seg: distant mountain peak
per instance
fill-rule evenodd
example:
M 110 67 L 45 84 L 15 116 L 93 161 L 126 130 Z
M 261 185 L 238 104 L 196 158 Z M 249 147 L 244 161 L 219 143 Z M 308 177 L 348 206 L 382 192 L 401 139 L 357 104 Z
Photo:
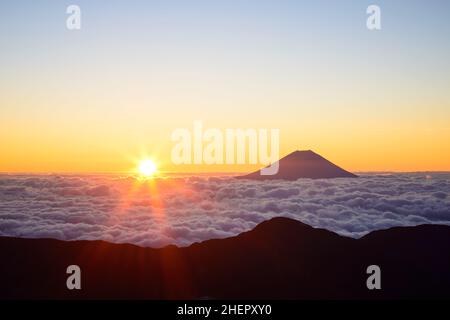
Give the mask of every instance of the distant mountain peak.
M 297 150 L 293 152 L 284 157 L 285 158 L 294 158 L 313 159 L 324 159 L 323 157 L 316 153 L 312 150 Z
M 357 177 L 357 176 L 343 169 L 332 163 L 320 155 L 311 150 L 297 150 L 278 160 L 279 166 L 279 170 L 277 174 L 273 175 L 261 175 L 259 171 L 251 173 L 247 175 L 237 177 L 237 178 L 259 180 L 275 179 L 290 180 L 296 180 L 300 178 L 323 179 L 329 178 L 352 177 Z

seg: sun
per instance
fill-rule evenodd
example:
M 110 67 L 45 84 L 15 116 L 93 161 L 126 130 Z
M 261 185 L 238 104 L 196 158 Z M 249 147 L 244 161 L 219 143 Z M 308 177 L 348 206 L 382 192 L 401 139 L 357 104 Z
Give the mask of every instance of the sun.
M 139 162 L 138 170 L 139 174 L 143 177 L 150 177 L 154 175 L 157 171 L 157 167 L 154 161 L 148 159 L 144 159 Z

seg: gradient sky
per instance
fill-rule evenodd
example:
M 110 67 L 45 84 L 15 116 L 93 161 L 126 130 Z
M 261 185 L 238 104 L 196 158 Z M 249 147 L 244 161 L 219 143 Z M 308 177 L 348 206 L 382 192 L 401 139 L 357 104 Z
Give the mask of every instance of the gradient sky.
M 345 1 L 232 0 L 124 1 L 75 0 L 69 1 L 0 1 L 0 172 L 96 172 L 125 171 L 135 166 L 134 160 L 146 154 L 153 156 L 165 170 L 197 171 L 248 171 L 249 166 L 217 167 L 213 166 L 177 167 L 170 163 L 171 133 L 175 128 L 191 128 L 194 120 L 202 120 L 206 128 L 281 128 L 281 155 L 299 149 L 311 149 L 350 171 L 405 171 L 450 170 L 450 2 L 445 0 Z M 65 7 L 77 3 L 82 9 L 82 30 L 67 31 Z M 366 27 L 366 7 L 371 4 L 380 5 L 382 14 L 382 31 L 369 31 Z

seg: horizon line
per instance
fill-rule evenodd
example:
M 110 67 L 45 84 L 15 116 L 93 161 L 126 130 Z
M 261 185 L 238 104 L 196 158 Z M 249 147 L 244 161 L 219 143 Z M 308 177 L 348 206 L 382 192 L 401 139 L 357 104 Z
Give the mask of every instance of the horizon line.
M 87 175 L 116 175 L 120 174 L 133 175 L 140 175 L 136 173 L 128 171 L 27 171 L 0 171 L 0 175 L 38 175 L 59 174 L 74 175 L 78 174 Z M 173 175 L 177 174 L 182 175 L 212 175 L 216 174 L 221 175 L 248 174 L 248 171 L 239 171 L 235 172 L 227 171 L 206 171 L 202 172 L 178 171 L 160 171 L 161 174 L 156 174 L 155 177 L 166 175 Z M 428 170 L 406 171 L 384 170 L 375 170 L 373 171 L 363 170 L 361 171 L 351 171 L 351 173 L 362 174 L 386 174 L 395 173 L 399 174 L 416 173 L 450 173 L 450 170 Z

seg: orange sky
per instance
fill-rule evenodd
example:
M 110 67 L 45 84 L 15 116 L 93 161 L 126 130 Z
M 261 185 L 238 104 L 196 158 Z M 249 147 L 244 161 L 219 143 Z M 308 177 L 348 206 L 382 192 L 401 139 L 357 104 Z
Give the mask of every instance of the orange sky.
M 19 8 L 13 3 L 3 6 L 4 19 L 0 19 L 0 38 L 8 39 L 0 51 L 0 172 L 125 172 L 133 169 L 138 159 L 150 156 L 166 171 L 249 171 L 260 167 L 255 165 L 225 166 L 176 166 L 171 163 L 171 133 L 178 128 L 191 128 L 195 120 L 202 120 L 205 127 L 223 130 L 229 128 L 280 129 L 280 154 L 284 155 L 296 150 L 311 149 L 349 171 L 450 171 L 450 46 L 447 40 L 450 26 L 445 3 L 433 6 L 417 2 L 406 7 L 397 2 L 383 2 L 382 6 L 389 14 L 381 31 L 370 32 L 365 25 L 365 8 L 355 4 L 327 4 L 326 15 L 320 2 L 303 3 L 291 0 L 281 7 L 276 0 L 261 7 L 237 2 L 233 5 L 218 1 L 207 5 L 179 3 L 176 7 L 161 3 L 156 9 L 151 3 L 142 3 L 140 9 L 121 1 L 105 14 L 103 4 L 83 1 L 83 28 L 78 31 L 67 31 L 60 7 L 49 2 L 42 6 L 30 3 Z
M 175 165 L 171 162 L 170 152 L 175 143 L 170 141 L 170 129 L 147 133 L 149 142 L 145 143 L 145 133 L 122 137 L 112 129 L 110 132 L 92 131 L 88 128 L 81 132 L 57 132 L 31 124 L 21 130 L 9 131 L 7 126 L 3 126 L 0 130 L 1 137 L 8 137 L 1 140 L 1 148 L 8 151 L 0 154 L 1 172 L 126 172 L 134 169 L 140 159 L 150 157 L 158 164 L 161 171 L 201 172 L 245 172 L 259 168 L 259 165 Z M 318 127 L 301 129 L 293 128 L 281 130 L 280 157 L 297 149 L 312 149 L 336 164 L 350 171 L 445 171 L 450 170 L 450 134 L 449 130 L 437 128 L 432 130 L 413 128 L 381 128 L 360 126 L 345 129 L 337 128 L 322 130 Z

